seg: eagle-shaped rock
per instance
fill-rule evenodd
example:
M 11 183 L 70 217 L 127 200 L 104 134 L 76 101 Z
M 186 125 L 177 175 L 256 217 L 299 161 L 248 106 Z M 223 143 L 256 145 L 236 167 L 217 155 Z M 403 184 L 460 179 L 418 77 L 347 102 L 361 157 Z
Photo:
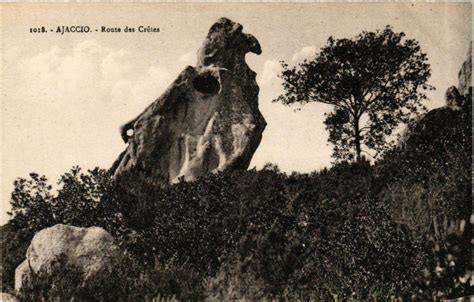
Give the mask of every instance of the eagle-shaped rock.
M 222 17 L 213 25 L 199 50 L 196 67 L 187 66 L 162 95 L 145 109 L 141 114 L 121 127 L 121 136 L 128 145 L 111 168 L 115 178 L 125 175 L 144 179 L 155 184 L 164 184 L 177 182 L 181 178 L 187 181 L 191 181 L 208 172 L 214 172 L 232 169 L 246 169 L 261 140 L 266 123 L 258 108 L 258 98 L 259 88 L 256 82 L 256 73 L 249 68 L 245 61 L 245 55 L 249 52 L 260 54 L 262 49 L 254 36 L 242 32 L 242 25 Z

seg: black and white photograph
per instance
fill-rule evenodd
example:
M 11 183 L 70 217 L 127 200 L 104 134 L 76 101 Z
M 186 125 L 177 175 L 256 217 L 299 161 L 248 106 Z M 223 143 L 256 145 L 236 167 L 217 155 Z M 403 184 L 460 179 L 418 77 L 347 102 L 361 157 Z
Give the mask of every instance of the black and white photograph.
M 375 302 L 474 301 L 472 224 L 472 2 L 429 1 L 327 2 L 203 2 L 0 2 L 1 149 L 0 190 L 0 302 L 96 301 L 100 302 L 243 301 L 371 301 Z

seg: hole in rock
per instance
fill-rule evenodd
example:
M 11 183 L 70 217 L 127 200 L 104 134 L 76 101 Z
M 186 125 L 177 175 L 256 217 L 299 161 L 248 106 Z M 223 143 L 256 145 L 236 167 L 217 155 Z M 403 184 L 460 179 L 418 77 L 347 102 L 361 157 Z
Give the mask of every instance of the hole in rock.
M 220 84 L 216 77 L 215 77 L 210 74 L 201 74 L 196 77 L 193 82 L 194 88 L 198 91 L 205 94 L 210 94 L 214 95 L 218 93 L 220 88 Z
M 133 129 L 129 129 L 126 131 L 126 135 L 129 137 L 133 136 L 134 132 Z

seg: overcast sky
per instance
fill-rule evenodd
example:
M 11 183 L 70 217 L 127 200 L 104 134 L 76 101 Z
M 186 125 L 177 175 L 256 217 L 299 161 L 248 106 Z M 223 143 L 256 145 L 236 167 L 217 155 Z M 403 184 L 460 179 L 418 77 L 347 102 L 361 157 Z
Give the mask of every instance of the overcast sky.
M 277 75 L 280 70 L 279 59 L 295 63 L 311 56 L 326 43 L 329 36 L 340 38 L 352 37 L 364 30 L 382 29 L 387 24 L 419 41 L 423 51 L 427 53 L 432 67 L 431 83 L 438 89 L 430 94 L 429 108 L 443 106 L 445 88 L 457 83 L 457 73 L 465 58 L 471 36 L 471 4 L 410 4 L 269 4 L 75 4 L 59 4 L 2 4 L 2 11 L 2 106 L 2 168 L 0 177 L 2 181 L 0 224 L 4 224 L 13 180 L 17 177 L 25 177 L 32 171 L 45 175 L 55 183 L 60 174 L 74 165 L 89 168 L 96 166 L 108 168 L 125 147 L 118 132 L 118 127 L 141 112 L 146 106 L 160 95 L 186 65 L 194 65 L 197 51 L 209 28 L 218 18 L 224 16 L 242 24 L 245 32 L 253 34 L 260 42 L 263 52 L 260 56 L 247 54 L 247 63 L 258 75 L 260 108 L 268 123 L 262 142 L 250 164 L 260 169 L 267 161 L 276 164 L 284 171 L 308 172 L 330 165 L 331 148 L 327 144 L 327 134 L 323 125 L 324 114 L 331 107 L 321 104 L 307 104 L 299 111 L 270 102 L 282 92 Z M 28 28 L 39 26 L 55 28 L 59 25 L 87 25 L 94 29 L 99 27 L 151 26 L 160 28 L 160 33 L 121 33 L 57 34 L 53 33 L 31 34 Z

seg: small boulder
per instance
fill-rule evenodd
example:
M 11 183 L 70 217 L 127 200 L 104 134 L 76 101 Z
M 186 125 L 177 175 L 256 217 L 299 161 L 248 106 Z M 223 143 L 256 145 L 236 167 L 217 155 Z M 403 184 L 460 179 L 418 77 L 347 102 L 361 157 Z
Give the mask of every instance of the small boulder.
M 38 273 L 52 273 L 53 268 L 58 259 L 65 261 L 67 265 L 78 269 L 82 275 L 83 280 L 85 281 L 98 275 L 105 269 L 110 268 L 114 265 L 119 253 L 119 249 L 111 235 L 103 229 L 98 227 L 83 228 L 59 224 L 56 225 L 42 230 L 35 235 L 27 251 L 26 260 L 18 266 L 15 272 L 15 290 L 18 291 Z
M 455 110 L 460 110 L 464 103 L 464 97 L 460 94 L 458 90 L 455 86 L 450 86 L 447 90 L 445 94 L 446 105 L 451 108 Z
M 19 300 L 14 296 L 10 294 L 6 293 L 0 293 L 0 302 L 18 302 Z
M 28 264 L 28 260 L 24 260 L 16 269 L 15 272 L 15 290 L 19 291 L 22 287 L 22 285 L 31 280 L 31 272 Z

